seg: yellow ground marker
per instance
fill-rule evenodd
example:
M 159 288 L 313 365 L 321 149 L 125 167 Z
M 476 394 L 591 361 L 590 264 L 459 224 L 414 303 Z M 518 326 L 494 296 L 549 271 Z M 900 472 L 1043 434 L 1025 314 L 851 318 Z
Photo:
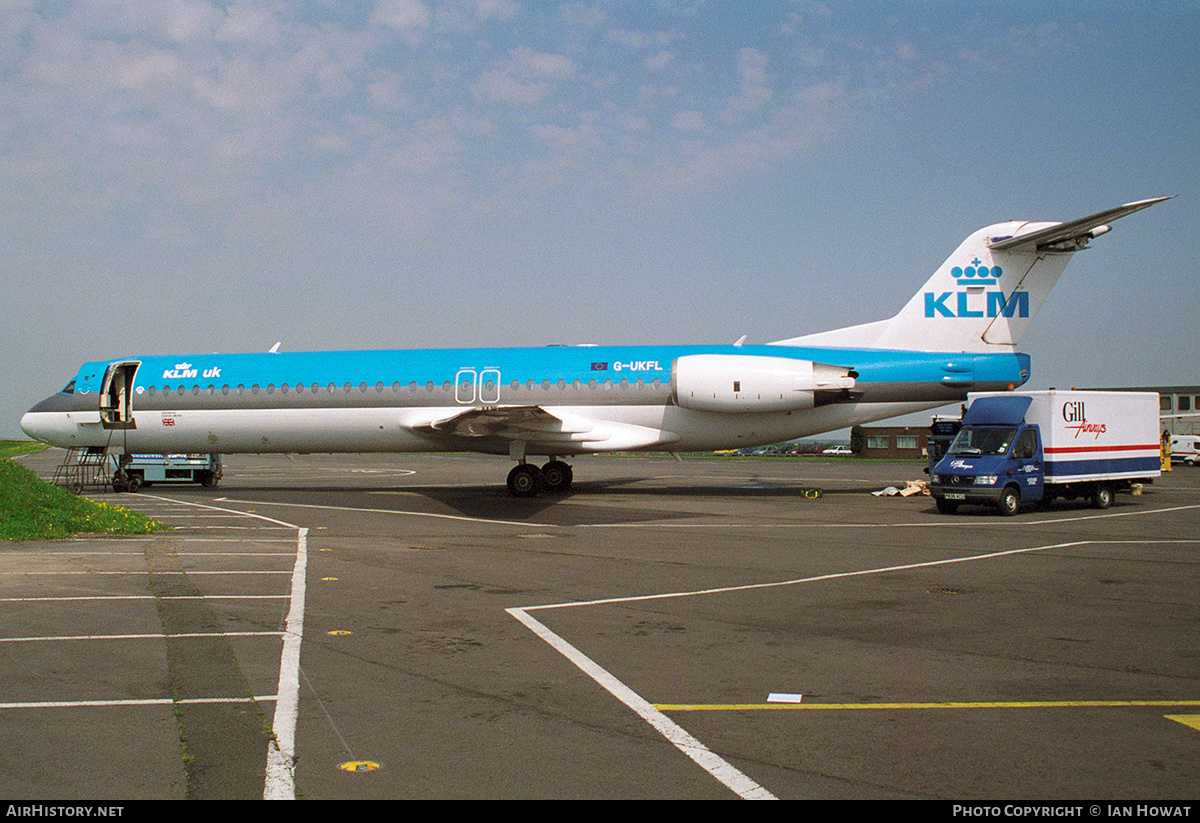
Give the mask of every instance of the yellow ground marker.
M 996 702 L 867 703 L 772 703 L 750 704 L 653 704 L 657 710 L 667 712 L 706 711 L 782 711 L 893 710 L 965 709 L 1012 708 L 1078 708 L 1101 707 L 1174 706 L 1200 706 L 1200 700 L 1092 700 L 1088 701 L 1018 701 Z M 1200 721 L 1200 715 L 1179 715 L 1170 717 L 1186 723 L 1181 718 L 1195 718 L 1189 725 Z
M 1166 718 L 1183 724 L 1200 731 L 1200 715 L 1165 715 Z

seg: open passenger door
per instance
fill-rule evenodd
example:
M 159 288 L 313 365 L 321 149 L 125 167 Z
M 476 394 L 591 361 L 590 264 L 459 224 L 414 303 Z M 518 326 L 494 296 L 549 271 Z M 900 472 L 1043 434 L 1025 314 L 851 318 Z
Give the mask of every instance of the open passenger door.
M 99 408 L 102 427 L 108 429 L 136 429 L 136 422 L 133 416 L 132 403 L 134 380 L 140 361 L 111 362 L 107 370 L 103 381 L 99 399 Z

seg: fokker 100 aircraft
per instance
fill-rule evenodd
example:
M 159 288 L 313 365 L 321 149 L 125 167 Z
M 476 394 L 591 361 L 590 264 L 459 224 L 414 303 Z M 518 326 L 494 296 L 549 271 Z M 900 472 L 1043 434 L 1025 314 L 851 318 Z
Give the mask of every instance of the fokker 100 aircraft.
M 22 430 L 35 439 L 61 447 L 107 447 L 120 453 L 259 453 L 471 451 L 507 455 L 517 463 L 508 476 L 508 488 L 516 497 L 566 491 L 573 471 L 563 458 L 588 453 L 640 450 L 675 452 L 724 449 L 774 443 L 965 400 L 967 391 L 1011 390 L 1029 380 L 1030 359 L 1015 348 L 1073 254 L 1110 229 L 1106 224 L 1169 198 L 1135 202 L 1065 223 L 1004 222 L 971 234 L 893 319 L 757 345 L 682 345 L 166 355 L 87 362 L 61 392 L 38 403 L 21 418 Z M 541 468 L 527 461 L 536 455 L 549 458 Z

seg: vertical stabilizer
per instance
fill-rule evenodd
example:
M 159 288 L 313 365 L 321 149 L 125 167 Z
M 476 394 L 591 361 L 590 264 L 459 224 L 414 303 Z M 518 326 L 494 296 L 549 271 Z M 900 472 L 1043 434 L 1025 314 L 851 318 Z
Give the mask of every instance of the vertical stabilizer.
M 1014 221 L 987 226 L 968 237 L 895 317 L 889 320 L 780 341 L 778 345 L 848 346 L 926 351 L 986 352 L 1000 346 L 1010 350 L 1017 345 L 1074 253 L 1110 229 L 1107 223 L 1169 198 L 1158 198 L 1131 203 L 1065 223 L 1035 223 Z

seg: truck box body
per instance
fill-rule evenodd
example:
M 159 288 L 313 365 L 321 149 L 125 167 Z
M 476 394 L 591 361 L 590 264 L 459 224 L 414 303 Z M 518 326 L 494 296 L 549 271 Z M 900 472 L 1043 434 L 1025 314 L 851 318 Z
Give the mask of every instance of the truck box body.
M 1043 437 L 1046 483 L 1093 480 L 1136 479 L 1161 476 L 1161 453 L 1159 437 L 1159 397 L 1157 393 L 1062 391 L 1023 392 L 1032 401 L 1025 415 L 1025 423 L 1039 426 Z M 968 394 L 969 400 L 995 395 L 988 393 Z
M 1021 502 L 1048 500 L 1054 497 L 1091 497 L 1097 506 L 1107 506 L 1113 492 L 1130 488 L 1134 481 L 1148 481 L 1160 476 L 1159 401 L 1157 393 L 1074 391 L 971 393 L 959 435 L 948 454 L 933 469 L 930 490 L 942 511 L 953 511 L 959 502 L 995 504 L 1010 515 Z

